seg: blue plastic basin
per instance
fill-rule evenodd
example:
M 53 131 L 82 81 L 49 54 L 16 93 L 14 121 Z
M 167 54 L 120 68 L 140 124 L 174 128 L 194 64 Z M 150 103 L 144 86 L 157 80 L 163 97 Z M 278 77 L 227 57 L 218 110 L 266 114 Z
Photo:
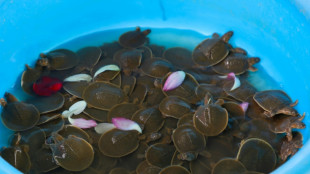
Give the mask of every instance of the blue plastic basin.
M 310 95 L 309 83 L 310 71 L 310 23 L 293 1 L 259 0 L 244 1 L 232 0 L 211 1 L 203 0 L 138 0 L 126 1 L 122 0 L 104 1 L 96 0 L 92 1 L 74 0 L 61 1 L 57 0 L 17 0 L 0 0 L 0 78 L 0 96 L 3 96 L 4 92 L 19 84 L 16 80 L 21 74 L 24 69 L 24 64 L 32 64 L 37 57 L 38 53 L 47 51 L 58 45 L 76 37 L 99 31 L 118 28 L 139 26 L 157 28 L 174 28 L 194 30 L 206 35 L 210 35 L 215 31 L 222 34 L 229 30 L 234 30 L 235 36 L 232 43 L 246 49 L 250 55 L 255 55 L 262 59 L 260 64 L 273 79 L 291 96 L 293 100 L 298 99 L 299 103 L 297 109 L 301 112 L 306 112 L 305 122 L 308 126 L 301 131 L 304 137 L 304 147 L 292 158 L 273 173 L 281 174 L 288 173 L 310 173 L 309 163 L 310 147 L 309 135 Z M 8 138 L 11 132 L 0 123 L 0 147 L 6 146 Z M 0 173 L 20 173 L 1 158 L 0 158 Z

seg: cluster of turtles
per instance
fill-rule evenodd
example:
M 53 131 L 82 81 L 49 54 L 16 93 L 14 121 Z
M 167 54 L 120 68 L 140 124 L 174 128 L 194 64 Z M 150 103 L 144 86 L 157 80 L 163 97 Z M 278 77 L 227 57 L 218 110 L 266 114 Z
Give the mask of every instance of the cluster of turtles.
M 257 91 L 247 80 L 248 70 L 253 71 L 258 70 L 252 66 L 261 59 L 254 57 L 248 57 L 246 51 L 241 48 L 234 48 L 228 42 L 233 33 L 229 31 L 220 37 L 217 33 L 202 42 L 192 51 L 182 47 L 166 48 L 150 43 L 147 36 L 152 30 L 141 31 L 138 26 L 136 30 L 127 32 L 121 35 L 118 42 L 106 43 L 99 47 L 86 47 L 74 52 L 64 49 L 58 49 L 41 55 L 33 68 L 27 65 L 21 79 L 22 89 L 30 96 L 23 102 L 8 92 L 1 101 L 2 109 L 1 118 L 4 125 L 15 132 L 10 139 L 10 146 L 1 150 L 0 156 L 24 173 L 98 173 L 121 174 L 131 173 L 144 174 L 174 174 L 237 173 L 248 174 L 269 173 L 278 167 L 302 147 L 302 135 L 292 128 L 302 129 L 306 126 L 302 121 L 305 115 L 301 115 L 293 108 L 297 104 L 286 93 L 280 90 Z M 122 117 L 138 123 L 143 133 L 134 130 L 122 130 L 114 128 L 99 134 L 92 128 L 84 129 L 70 124 L 70 120 L 62 115 L 63 111 L 68 110 L 73 104 L 83 100 L 88 104 L 83 112 L 73 115 L 72 119 L 94 120 L 98 123 L 111 123 L 113 118 Z M 181 84 L 170 90 L 162 90 L 171 72 L 181 71 L 185 73 L 185 77 Z M 232 88 L 238 79 L 240 84 Z M 234 74 L 234 78 L 230 78 L 230 74 Z

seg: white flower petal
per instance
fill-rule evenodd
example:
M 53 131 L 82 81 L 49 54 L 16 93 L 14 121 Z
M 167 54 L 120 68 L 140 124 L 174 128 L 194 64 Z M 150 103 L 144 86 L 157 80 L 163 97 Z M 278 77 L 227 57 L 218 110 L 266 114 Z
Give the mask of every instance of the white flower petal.
M 110 65 L 106 65 L 102 67 L 98 70 L 95 72 L 94 77 L 94 78 L 101 73 L 107 71 L 120 71 L 120 69 L 117 65 L 111 64 Z
M 93 79 L 92 78 L 90 75 L 86 74 L 77 74 L 72 76 L 71 76 L 64 79 L 64 82 L 76 82 L 85 81 L 89 82 Z
M 74 115 L 77 115 L 84 111 L 85 107 L 86 109 L 87 103 L 83 100 L 81 101 L 79 101 L 73 104 L 69 109 L 70 112 L 73 112 Z
M 113 126 L 115 125 L 111 123 L 100 123 L 94 128 L 97 133 L 100 134 L 104 134 L 105 132 L 109 132 L 108 131 L 113 129 L 117 127 Z
M 237 88 L 240 87 L 241 83 L 238 77 L 235 76 L 234 81 L 234 83 L 231 89 L 229 90 L 232 91 Z

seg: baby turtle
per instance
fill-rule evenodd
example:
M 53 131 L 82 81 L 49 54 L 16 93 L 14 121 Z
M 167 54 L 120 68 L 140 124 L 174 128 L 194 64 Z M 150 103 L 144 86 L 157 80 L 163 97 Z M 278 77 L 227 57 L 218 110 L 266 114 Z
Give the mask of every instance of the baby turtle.
M 167 60 L 160 58 L 153 58 L 144 61 L 141 67 L 141 70 L 147 75 L 151 77 L 157 78 L 161 78 L 165 76 L 168 73 L 173 71 L 174 70 L 174 66 Z
M 148 87 L 147 89 L 146 85 L 142 84 L 138 84 L 136 85 L 135 85 L 134 89 L 130 96 L 129 97 L 129 101 L 132 103 L 138 104 L 142 104 L 144 101 L 148 92 Z
M 63 88 L 66 91 L 70 94 L 79 98 L 82 98 L 83 93 L 86 88 L 87 86 L 88 88 L 89 83 L 85 81 L 80 81 L 82 82 L 68 82 L 64 83 Z
M 231 90 L 232 86 L 232 83 L 230 82 L 225 83 L 223 87 L 224 90 L 227 95 L 233 98 L 238 101 L 243 102 L 245 102 L 257 92 L 257 90 L 248 82 L 244 80 L 239 80 L 241 81 L 241 85 L 237 88 L 233 90 Z
M 212 170 L 212 174 L 222 174 L 227 173 L 234 174 L 246 172 L 247 170 L 242 163 L 234 159 L 226 158 L 228 159 L 223 159 L 216 163 Z
M 125 131 L 117 129 L 112 129 L 101 136 L 98 143 L 99 149 L 104 155 L 111 157 L 122 157 L 127 155 L 133 152 L 138 148 L 139 144 L 139 132 L 135 130 L 127 131 Z
M 190 174 L 190 172 L 184 167 L 176 165 L 172 165 L 174 166 L 170 166 L 162 169 L 159 174 Z
M 164 116 L 167 117 L 172 117 L 178 119 L 191 110 L 191 105 L 182 98 L 177 96 L 167 96 L 166 98 L 161 101 L 159 105 L 159 109 Z
M 303 116 L 299 117 L 294 117 L 281 114 L 273 117 L 271 123 L 271 130 L 275 132 L 276 133 L 286 133 L 286 138 L 287 136 L 288 141 L 291 141 L 293 137 L 292 134 L 292 129 L 304 129 L 306 125 L 301 121 L 305 118 L 305 113 Z
M 102 50 L 98 47 L 90 46 L 89 47 L 85 47 L 78 50 L 76 53 L 80 59 L 78 64 L 74 70 L 72 71 L 76 73 L 83 71 L 84 70 L 86 70 L 90 71 L 98 62 L 102 54 Z
M 298 115 L 298 112 L 293 108 L 298 102 L 297 100 L 293 103 L 291 99 L 284 91 L 280 90 L 267 90 L 265 91 L 257 92 L 253 97 L 256 102 L 259 106 L 265 110 L 264 114 L 268 117 L 272 117 L 277 114 L 283 114 L 287 115 L 296 116 Z
M 146 134 L 156 132 L 160 129 L 161 129 L 164 123 L 164 118 L 163 118 L 161 113 L 158 108 L 152 107 L 151 108 L 147 108 L 141 109 L 134 113 L 131 119 L 139 124 L 143 125 L 143 133 Z
M 226 109 L 217 104 L 207 104 L 205 105 L 199 106 L 194 115 L 193 120 L 194 125 L 197 130 L 201 133 L 206 136 L 216 136 L 225 130 L 226 127 L 228 123 L 228 113 Z
M 177 123 L 177 127 L 179 127 L 183 125 L 191 125 L 192 127 L 193 123 L 193 119 L 194 113 L 190 112 L 190 113 L 185 114 L 181 117 L 180 118 Z
M 54 144 L 50 144 L 50 147 L 53 152 L 53 156 L 57 164 L 64 168 L 65 169 L 71 171 L 80 171 L 84 170 L 91 165 L 94 159 L 94 151 L 92 146 L 85 140 L 81 138 L 77 137 L 73 135 L 70 135 L 66 138 L 63 137 L 56 133 L 53 133 L 52 138 L 54 142 Z
M 10 101 L 12 94 L 7 93 L 5 94 L 6 102 L 4 99 L 0 99 L 0 103 L 3 108 L 1 114 L 1 118 L 4 125 L 8 128 L 14 131 L 23 131 L 31 128 L 35 126 L 39 120 L 40 116 L 40 114 L 37 108 L 33 105 L 18 101 Z M 18 99 L 13 99 L 16 100 Z
M 191 161 L 196 159 L 198 154 L 198 153 L 203 151 L 206 145 L 206 141 L 204 136 L 196 130 L 193 126 L 184 125 L 177 128 L 173 131 L 172 137 L 174 144 L 176 148 L 180 153 L 178 157 L 179 159 L 184 160 Z
M 40 173 L 44 172 L 48 172 L 55 169 L 59 167 L 56 163 L 53 157 L 53 154 L 50 148 L 49 147 L 45 147 L 45 145 L 43 145 L 42 148 L 37 149 L 36 152 L 31 155 L 31 169 L 35 171 Z
M 4 159 L 10 164 L 20 171 L 24 173 L 28 173 L 30 169 L 31 165 L 30 158 L 28 154 L 28 146 L 23 145 L 21 146 L 17 146 L 5 148 L 1 151 L 0 156 Z
M 265 141 L 261 139 L 256 138 L 252 138 L 241 142 L 241 145 L 237 156 L 237 160 L 241 162 L 246 168 L 247 170 L 260 172 L 265 173 L 269 173 L 275 168 L 276 164 L 277 157 L 274 150 L 270 144 Z
M 136 48 L 142 46 L 147 41 L 147 37 L 146 36 L 152 31 L 149 29 L 142 31 L 141 31 L 140 27 L 136 27 L 136 30 L 134 31 L 130 31 L 125 33 L 120 36 L 119 40 L 119 44 L 124 47 L 127 48 Z
M 88 142 L 90 142 L 90 136 L 83 130 L 82 129 L 75 126 L 69 125 L 65 125 L 62 130 L 58 132 L 58 134 L 65 138 L 67 138 L 71 135 L 73 135 L 77 137 L 81 138 L 87 141 Z
M 173 64 L 175 66 L 182 69 L 190 68 L 194 66 L 194 63 L 192 59 L 191 60 L 192 54 L 192 52 L 185 48 L 179 47 L 174 47 L 166 50 L 163 55 L 163 58 L 167 60 Z
M 146 150 L 147 150 L 149 146 L 145 143 L 142 143 L 140 142 L 138 149 L 134 152 L 126 156 L 120 158 L 119 161 L 122 167 L 126 169 L 131 171 L 136 169 L 139 164 L 143 161 L 145 160 L 145 156 Z
M 131 71 L 135 70 L 140 66 L 142 59 L 142 50 L 136 49 L 123 49 L 118 51 L 114 54 L 113 59 L 114 60 L 117 62 L 118 62 L 122 69 L 125 74 L 128 75 L 132 72 Z
M 64 95 L 60 93 L 59 92 L 57 93 L 47 97 L 43 97 L 37 96 L 31 97 L 26 100 L 26 103 L 32 104 L 37 108 L 41 115 L 42 114 L 46 114 L 57 110 L 63 107 L 65 100 Z
M 118 87 L 112 84 L 111 84 L 104 82 L 95 82 L 90 85 L 84 90 L 83 94 L 83 98 L 87 103 L 88 105 L 98 109 L 106 110 L 110 110 L 114 105 L 121 103 L 124 99 L 124 95 L 122 90 Z
M 110 170 L 109 174 L 130 174 L 130 173 L 127 169 L 123 168 L 115 168 L 111 170 Z
M 296 154 L 299 149 L 302 148 L 303 144 L 303 138 L 301 133 L 299 132 L 294 132 L 292 133 L 293 137 L 291 141 L 290 141 L 286 138 L 284 138 L 281 140 L 280 155 L 279 155 L 282 161 L 284 162 L 290 155 L 291 157 L 295 154 Z
M 256 68 L 252 66 L 260 61 L 261 60 L 257 57 L 247 57 L 246 55 L 238 53 L 233 53 L 229 55 L 224 59 L 224 60 L 217 64 L 213 66 L 212 67 L 214 71 L 220 74 L 227 75 L 227 74 L 232 72 L 236 74 L 237 75 L 245 73 L 248 70 L 253 71 L 257 71 L 257 68 Z
M 192 55 L 193 61 L 197 64 L 201 66 L 211 66 L 216 64 L 223 60 L 228 54 L 230 49 L 228 43 L 229 39 L 232 37 L 233 33 L 234 32 L 230 31 L 226 33 L 221 37 L 220 38 L 218 34 L 214 33 L 211 38 L 209 38 L 201 42 L 194 50 Z
M 42 68 L 40 67 L 31 68 L 30 66 L 26 64 L 26 69 L 23 73 L 21 79 L 21 86 L 24 92 L 26 92 L 28 94 L 32 95 L 34 94 L 33 89 L 33 83 L 34 83 L 40 78 L 43 73 L 42 72 Z
M 175 147 L 173 145 L 157 143 L 150 146 L 147 150 L 145 154 L 146 156 L 146 160 L 148 163 L 148 164 L 162 168 L 169 166 L 170 164 L 175 151 Z
M 48 64 L 47 66 L 55 70 L 64 70 L 72 68 L 79 64 L 79 58 L 77 54 L 69 50 L 65 49 L 58 49 L 50 52 L 45 55 L 44 54 L 40 54 L 45 58 L 41 58 L 43 59 L 47 58 Z M 45 65 L 40 65 L 43 66 Z
M 154 58 L 155 57 L 163 57 L 163 53 L 165 52 L 165 47 L 154 44 L 151 44 L 146 46 L 149 47 L 151 50 Z
M 181 97 L 185 99 L 189 102 L 193 104 L 196 104 L 199 100 L 197 96 L 195 94 L 196 87 L 200 85 L 199 84 L 194 77 L 190 74 L 186 73 L 185 79 L 184 80 L 181 85 L 176 88 L 172 90 L 167 91 L 163 91 L 164 94 L 168 96 L 177 96 Z M 162 83 L 162 87 L 164 86 L 165 82 L 171 73 L 169 73 L 163 78 Z

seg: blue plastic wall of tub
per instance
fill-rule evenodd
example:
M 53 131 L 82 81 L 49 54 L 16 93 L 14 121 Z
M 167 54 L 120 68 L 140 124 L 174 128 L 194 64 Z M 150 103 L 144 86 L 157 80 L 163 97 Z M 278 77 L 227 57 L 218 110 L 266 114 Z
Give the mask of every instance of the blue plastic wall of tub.
M 215 31 L 222 34 L 229 30 L 233 30 L 235 34 L 233 42 L 237 45 L 246 49 L 251 54 L 262 58 L 261 65 L 274 80 L 294 99 L 300 99 L 297 108 L 300 112 L 306 112 L 306 120 L 307 128 L 302 131 L 304 138 L 304 147 L 290 160 L 274 172 L 278 174 L 291 173 L 310 173 L 310 143 L 309 139 L 310 91 L 309 87 L 310 67 L 310 22 L 296 6 L 295 2 L 290 1 L 262 0 L 241 1 L 235 0 L 210 1 L 206 0 L 134 0 L 130 1 L 120 0 L 107 1 L 103 0 L 84 1 L 80 0 L 29 0 L 0 0 L 0 97 L 8 89 L 12 88 L 16 83 L 16 79 L 24 69 L 24 64 L 31 64 L 38 57 L 38 53 L 47 51 L 54 47 L 75 37 L 98 31 L 117 28 L 140 26 L 147 27 L 188 29 L 197 31 L 206 35 L 210 35 Z M 10 132 L 0 123 L 0 147 L 6 146 Z M 0 173 L 20 173 L 0 158 Z

